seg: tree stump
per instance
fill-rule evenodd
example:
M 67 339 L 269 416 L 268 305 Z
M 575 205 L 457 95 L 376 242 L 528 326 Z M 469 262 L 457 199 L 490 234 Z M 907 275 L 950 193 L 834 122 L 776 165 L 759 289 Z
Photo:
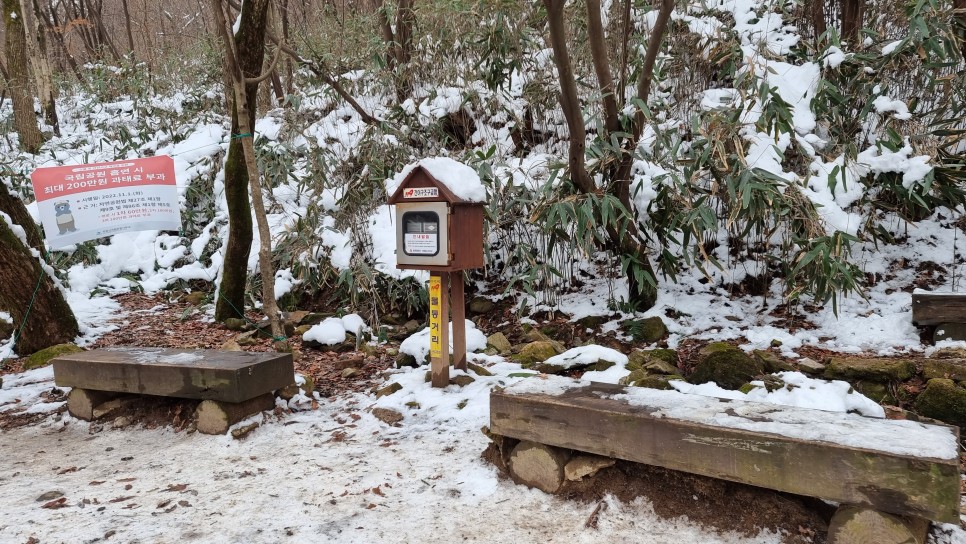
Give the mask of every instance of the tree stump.
M 225 434 L 231 426 L 250 416 L 266 410 L 270 410 L 276 405 L 272 394 L 264 394 L 239 403 L 232 403 L 210 400 L 206 400 L 200 403 L 196 411 L 197 425 L 198 431 L 205 434 Z
M 532 442 L 525 441 L 520 443 L 515 447 L 510 455 L 509 470 L 515 481 L 541 490 L 548 493 L 557 493 L 564 481 L 564 468 L 567 463 L 569 456 L 566 450 Z
M 95 418 L 95 409 L 106 402 L 119 396 L 119 393 L 78 388 L 74 388 L 69 392 L 67 403 L 68 411 L 72 416 L 82 420 L 91 421 Z
M 928 520 L 919 518 L 898 516 L 859 506 L 842 506 L 836 511 L 829 525 L 828 540 L 829 544 L 924 544 L 929 524 Z

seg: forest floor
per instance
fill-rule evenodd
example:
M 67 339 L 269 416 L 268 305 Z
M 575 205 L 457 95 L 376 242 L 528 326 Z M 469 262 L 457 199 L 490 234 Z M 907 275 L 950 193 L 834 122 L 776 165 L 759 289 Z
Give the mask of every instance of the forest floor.
M 290 409 L 283 404 L 257 418 L 260 427 L 241 439 L 193 433 L 191 416 L 198 401 L 145 397 L 112 421 L 90 423 L 71 418 L 63 404 L 67 392 L 54 386 L 49 368 L 22 372 L 22 360 L 7 360 L 0 373 L 9 392 L 23 391 L 23 398 L 0 404 L 0 498 L 8 507 L 0 524 L 0 542 L 268 542 L 291 541 L 362 542 L 522 541 L 571 542 L 626 541 L 676 544 L 681 541 L 736 543 L 821 543 L 833 508 L 821 501 L 630 463 L 619 463 L 590 482 L 574 485 L 565 496 L 553 496 L 513 484 L 483 458 L 489 440 L 478 430 L 488 422 L 488 388 L 416 392 L 423 408 L 391 426 L 371 415 L 375 392 L 394 371 L 393 342 L 370 351 L 338 353 L 307 348 L 295 337 L 291 345 L 298 353 L 295 372 L 313 378 L 316 392 L 312 404 Z M 184 348 L 219 348 L 237 336 L 187 302 L 135 294 L 117 296 L 123 307 L 115 330 L 100 337 L 92 347 L 135 345 Z M 930 541 L 937 544 L 966 542 L 958 526 L 934 526 Z M 349 379 L 342 375 L 348 360 L 361 371 Z M 260 351 L 271 349 L 267 339 L 245 348 Z M 455 411 L 457 400 L 468 408 Z

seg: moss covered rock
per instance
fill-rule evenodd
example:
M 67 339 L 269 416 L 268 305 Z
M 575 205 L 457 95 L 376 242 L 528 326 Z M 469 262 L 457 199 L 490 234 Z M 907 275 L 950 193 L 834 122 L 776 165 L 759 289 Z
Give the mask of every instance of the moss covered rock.
M 72 343 L 67 343 L 49 347 L 34 353 L 28 357 L 23 366 L 24 370 L 29 370 L 45 366 L 54 358 L 64 355 L 85 351 L 85 350 Z
M 916 412 L 921 415 L 961 427 L 966 427 L 966 390 L 949 379 L 941 378 L 935 378 L 928 381 L 925 389 L 919 396 L 914 405 Z
M 825 377 L 830 379 L 853 380 L 863 380 L 885 382 L 907 380 L 916 374 L 916 367 L 913 361 L 904 359 L 843 357 L 830 359 L 825 371 Z
M 406 367 L 415 368 L 421 365 L 420 364 L 413 355 L 403 352 L 399 352 L 395 360 L 395 364 L 397 368 L 401 368 Z
M 966 380 L 966 359 L 926 359 L 923 364 L 923 375 L 927 380 L 935 378 L 948 378 L 958 381 L 962 381 Z
M 680 372 L 677 365 L 678 356 L 676 350 L 666 349 L 655 349 L 651 350 L 637 350 L 631 353 L 626 367 L 631 371 L 643 369 L 656 374 L 677 374 Z
M 690 383 L 700 384 L 714 381 L 720 387 L 734 390 L 751 381 L 765 372 L 764 365 L 741 350 L 727 343 L 720 342 L 711 344 L 701 350 L 701 358 L 689 379 Z
M 794 365 L 776 354 L 769 351 L 761 350 L 755 350 L 751 355 L 755 358 L 763 365 L 766 371 L 772 373 L 795 370 Z
M 529 367 L 536 363 L 540 363 L 562 352 L 552 341 L 535 341 L 523 346 L 518 354 L 511 356 L 512 359 L 525 367 Z
M 506 354 L 510 352 L 512 345 L 505 335 L 501 332 L 497 332 L 487 338 L 487 349 L 492 348 L 496 353 L 494 354 Z
M 649 344 L 656 342 L 667 336 L 668 332 L 665 323 L 660 317 L 655 316 L 649 318 L 625 321 L 622 325 L 622 329 L 626 333 L 631 336 L 634 341 Z
M 893 390 L 886 384 L 868 381 L 853 383 L 854 389 L 877 403 L 893 405 L 898 404 L 897 400 L 893 394 Z

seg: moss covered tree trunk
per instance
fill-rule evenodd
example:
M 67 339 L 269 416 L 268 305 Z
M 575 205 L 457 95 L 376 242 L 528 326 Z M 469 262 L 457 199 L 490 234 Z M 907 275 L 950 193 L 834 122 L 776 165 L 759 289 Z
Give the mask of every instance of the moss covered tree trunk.
M 215 314 L 216 320 L 222 321 L 230 317 L 239 317 L 243 311 L 249 259 L 253 238 L 252 209 L 248 191 L 249 179 L 241 139 L 233 136 L 238 134 L 238 108 L 232 107 L 232 135 L 225 170 L 225 191 L 229 215 L 229 234 Z M 264 58 L 264 46 L 267 22 L 268 0 L 252 0 L 244 2 L 239 29 L 234 38 L 238 54 L 238 62 L 246 78 L 255 78 L 260 75 Z M 248 126 L 255 126 L 258 82 L 246 84 Z
M 8 69 L 10 77 L 8 83 L 14 111 L 14 127 L 19 136 L 21 149 L 30 153 L 37 153 L 44 142 L 44 137 L 40 131 L 34 109 L 34 98 L 31 91 L 25 30 L 18 0 L 2 0 L 5 29 L 5 50 Z
M 0 309 L 9 312 L 14 321 L 14 327 L 24 326 L 15 332 L 15 350 L 18 355 L 24 356 L 53 345 L 73 341 L 79 334 L 78 324 L 61 291 L 43 270 L 37 256 L 31 253 L 31 248 L 24 244 L 22 238 L 25 233 L 29 245 L 40 242 L 35 226 L 22 202 L 8 193 L 4 184 L 0 183 L 0 241 Z M 26 218 L 27 222 L 17 224 L 23 220 L 14 218 Z

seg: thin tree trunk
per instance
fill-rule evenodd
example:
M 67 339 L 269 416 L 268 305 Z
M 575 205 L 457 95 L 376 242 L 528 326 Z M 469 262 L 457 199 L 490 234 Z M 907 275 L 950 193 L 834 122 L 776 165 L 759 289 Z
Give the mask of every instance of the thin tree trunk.
M 245 10 L 252 4 L 255 11 L 261 10 L 261 25 L 249 28 L 255 41 L 260 41 L 257 53 L 258 57 L 263 57 L 264 37 L 266 25 L 267 0 L 260 7 L 259 0 L 249 0 L 243 7 L 242 23 L 235 41 L 229 35 L 220 0 L 212 0 L 219 32 L 225 45 L 227 61 L 233 85 L 239 134 L 236 138 L 240 140 L 243 147 L 243 156 L 260 238 L 259 262 L 263 291 L 263 309 L 268 318 L 276 345 L 281 344 L 287 346 L 274 293 L 274 268 L 272 263 L 271 234 L 264 204 L 253 142 L 254 115 L 249 115 L 250 98 L 257 90 L 259 81 L 269 74 L 261 75 L 259 62 L 259 72 L 252 76 L 245 76 L 242 60 L 244 48 L 240 47 L 236 50 L 236 45 L 252 45 L 240 40 L 245 23 Z M 251 49 L 247 53 L 255 53 Z M 274 70 L 274 63 L 270 70 Z
M 19 0 L 25 30 L 27 55 L 30 62 L 31 72 L 37 90 L 43 116 L 46 122 L 53 127 L 54 132 L 58 137 L 60 133 L 59 122 L 56 111 L 56 89 L 53 82 L 53 72 L 48 58 L 46 49 L 45 30 L 40 24 L 35 5 L 32 0 Z
M 50 346 L 73 341 L 79 334 L 78 324 L 61 291 L 43 269 L 37 256 L 33 255 L 4 217 L 0 215 L 0 286 L 0 308 L 10 313 L 16 327 L 21 327 L 15 333 L 14 351 L 22 357 Z M 26 232 L 28 241 L 32 246 L 39 238 L 34 223 L 20 200 L 9 194 L 4 184 L 0 181 L 0 210 L 15 222 L 14 217 L 26 218 L 27 222 L 18 224 Z
M 125 27 L 128 41 L 129 51 L 133 61 L 135 46 L 132 29 L 132 23 L 127 0 L 121 0 L 125 23 Z
M 44 143 L 44 137 L 39 128 L 34 108 L 34 99 L 30 84 L 31 80 L 27 65 L 28 61 L 27 57 L 26 40 L 23 17 L 19 15 L 20 8 L 17 0 L 3 0 L 3 13 L 5 25 L 5 49 L 10 76 L 8 85 L 13 103 L 14 117 L 14 126 L 19 136 L 21 149 L 35 155 Z
M 816 48 L 820 48 L 820 41 L 822 36 L 827 30 L 827 24 L 825 10 L 825 0 L 811 0 L 811 16 L 815 37 L 814 43 Z
M 853 46 L 857 46 L 859 42 L 860 32 L 863 24 L 864 0 L 841 0 L 841 4 L 842 38 Z
M 954 0 L 953 3 L 956 32 L 960 42 L 960 47 L 961 53 L 965 59 L 966 57 L 966 0 Z
M 67 65 L 75 75 L 79 77 L 79 69 L 76 61 L 68 49 L 63 32 L 52 31 L 60 25 L 59 20 L 55 9 L 45 9 L 47 3 L 38 3 L 41 14 L 44 20 L 45 32 L 47 36 L 53 35 L 58 46 L 63 55 Z
M 609 64 L 606 40 L 602 24 L 600 0 L 586 0 L 588 17 L 588 39 L 591 51 L 593 64 L 598 81 L 598 87 L 600 91 L 604 114 L 605 129 L 609 133 L 617 132 L 620 128 L 617 98 Z

